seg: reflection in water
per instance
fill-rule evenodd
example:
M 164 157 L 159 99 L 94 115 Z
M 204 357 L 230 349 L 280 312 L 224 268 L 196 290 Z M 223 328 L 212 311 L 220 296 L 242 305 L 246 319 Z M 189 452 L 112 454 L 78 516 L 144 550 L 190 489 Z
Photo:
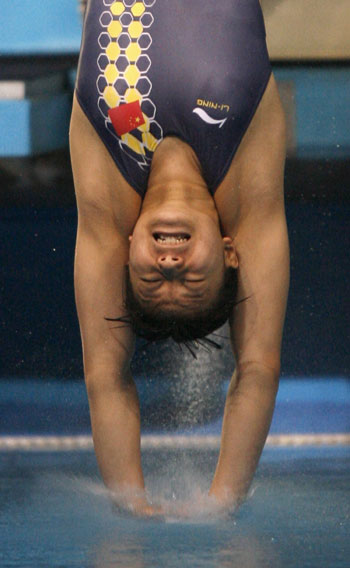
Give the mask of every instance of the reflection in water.
M 253 535 L 248 536 L 240 534 L 230 540 L 228 539 L 227 545 L 219 550 L 214 561 L 214 566 L 222 568 L 229 568 L 236 567 L 247 568 L 282 567 L 282 563 L 279 558 L 278 554 L 273 545 L 273 541 L 270 543 L 261 539 Z
M 115 567 L 136 568 L 163 566 L 167 568 L 176 567 L 202 567 L 261 568 L 265 566 L 276 568 L 282 567 L 271 533 L 263 534 L 252 521 L 251 502 L 244 505 L 240 511 L 230 515 L 219 515 L 207 493 L 209 482 L 209 472 L 215 456 L 206 455 L 206 468 L 200 460 L 195 467 L 193 453 L 180 455 L 178 451 L 172 456 L 159 456 L 150 454 L 149 458 L 153 463 L 152 474 L 148 480 L 149 492 L 154 502 L 162 505 L 165 513 L 163 520 L 145 519 L 136 519 L 116 511 L 111 515 L 111 506 L 108 515 L 108 535 L 104 534 L 102 540 L 96 539 L 89 556 L 92 568 L 111 568 Z M 98 498 L 102 505 L 108 501 L 108 493 L 100 483 L 80 480 L 78 490 L 90 495 L 90 499 Z
M 336 448 L 326 453 L 322 449 L 322 459 L 291 458 L 288 452 L 259 467 L 256 493 L 230 518 L 212 518 L 204 508 L 206 494 L 215 461 L 215 452 L 165 452 L 147 451 L 144 457 L 147 484 L 154 498 L 168 503 L 169 509 L 186 505 L 191 516 L 186 519 L 169 514 L 165 521 L 136 519 L 114 512 L 106 490 L 101 481 L 96 481 L 96 466 L 79 454 L 76 469 L 71 463 L 68 476 L 62 465 L 58 467 L 57 456 L 41 457 L 42 465 L 34 460 L 29 467 L 3 467 L 0 480 L 8 495 L 0 509 L 1 542 L 0 565 L 17 567 L 59 566 L 73 568 L 174 568 L 258 568 L 294 568 L 298 566 L 347 566 L 350 553 L 349 532 L 349 459 L 347 450 Z
M 227 524 L 222 523 L 208 524 L 183 523 L 175 524 L 154 523 L 150 521 L 138 521 L 134 520 L 127 529 L 119 529 L 101 543 L 93 552 L 91 560 L 93 568 L 110 568 L 114 567 L 137 568 L 163 566 L 167 568 L 175 567 L 228 568 L 256 568 L 271 567 L 278 568 L 282 565 L 274 548 L 273 544 L 255 535 L 242 534 L 239 528 L 239 522 Z
M 93 555 L 94 558 L 92 559 L 94 568 L 103 568 L 122 567 L 143 568 L 147 566 L 144 560 L 144 556 L 143 552 L 144 544 L 143 539 L 131 533 L 127 535 L 118 531 L 113 537 L 108 540 L 101 543 L 96 551 Z

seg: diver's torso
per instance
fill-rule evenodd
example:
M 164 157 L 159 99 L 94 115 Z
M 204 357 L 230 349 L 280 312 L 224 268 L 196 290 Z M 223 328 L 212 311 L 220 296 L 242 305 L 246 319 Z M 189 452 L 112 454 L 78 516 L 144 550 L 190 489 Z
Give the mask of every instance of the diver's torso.
M 109 150 L 122 174 L 141 195 L 146 191 L 149 171 L 153 153 L 160 141 L 167 135 L 175 135 L 189 144 L 197 154 L 209 189 L 213 192 L 223 178 L 261 98 L 270 75 L 270 66 L 266 49 L 264 23 L 258 0 L 175 0 L 152 0 L 134 1 L 90 0 L 87 9 L 77 83 L 77 94 L 80 104 Z

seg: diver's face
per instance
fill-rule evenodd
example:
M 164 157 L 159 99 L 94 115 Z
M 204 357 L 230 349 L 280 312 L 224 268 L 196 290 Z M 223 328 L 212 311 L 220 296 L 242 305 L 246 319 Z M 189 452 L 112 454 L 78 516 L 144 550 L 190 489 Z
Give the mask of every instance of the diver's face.
M 140 217 L 130 238 L 129 271 L 132 288 L 140 303 L 146 308 L 155 306 L 183 312 L 207 307 L 216 298 L 223 281 L 225 269 L 225 247 L 230 239 L 222 238 L 217 222 L 200 213 L 194 218 L 187 210 L 168 211 L 163 208 L 161 213 L 154 212 Z

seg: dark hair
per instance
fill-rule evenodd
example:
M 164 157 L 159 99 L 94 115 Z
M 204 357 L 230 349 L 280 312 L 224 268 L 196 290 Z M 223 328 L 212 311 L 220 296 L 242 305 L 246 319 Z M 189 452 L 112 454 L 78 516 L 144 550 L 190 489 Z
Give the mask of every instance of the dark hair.
M 196 312 L 191 315 L 169 310 L 161 310 L 157 305 L 147 310 L 140 304 L 133 291 L 130 279 L 128 266 L 126 266 L 126 274 L 125 305 L 128 315 L 117 318 L 105 318 L 109 321 L 120 322 L 131 326 L 134 333 L 150 342 L 154 342 L 171 338 L 178 344 L 184 343 L 194 356 L 189 343 L 196 340 L 200 344 L 209 344 L 221 350 L 220 345 L 206 336 L 224 324 L 232 315 L 233 308 L 236 304 L 237 286 L 237 270 L 231 267 L 225 269 L 224 280 L 216 298 L 208 308 Z

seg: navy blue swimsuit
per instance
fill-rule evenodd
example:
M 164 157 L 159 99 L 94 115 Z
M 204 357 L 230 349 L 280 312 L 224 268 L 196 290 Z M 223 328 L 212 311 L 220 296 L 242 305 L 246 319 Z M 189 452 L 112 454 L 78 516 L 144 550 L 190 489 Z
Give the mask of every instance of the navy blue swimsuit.
M 108 149 L 118 168 L 128 182 L 141 196 L 145 195 L 153 152 L 165 136 L 176 136 L 190 145 L 198 157 L 209 191 L 213 194 L 227 172 L 233 157 L 263 95 L 271 73 L 271 69 L 266 46 L 264 21 L 258 0 L 89 0 L 85 18 L 76 89 L 77 98 L 83 110 Z

